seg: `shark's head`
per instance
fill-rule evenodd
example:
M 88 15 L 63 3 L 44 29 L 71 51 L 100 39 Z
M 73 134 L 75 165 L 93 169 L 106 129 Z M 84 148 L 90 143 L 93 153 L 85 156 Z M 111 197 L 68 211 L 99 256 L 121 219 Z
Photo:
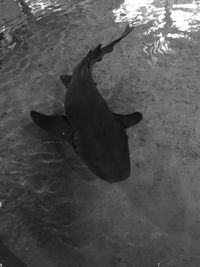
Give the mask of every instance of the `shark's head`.
M 104 157 L 98 159 L 94 159 L 87 161 L 87 164 L 94 174 L 107 182 L 113 183 L 122 181 L 128 178 L 130 174 L 130 162 L 128 154 L 127 157 L 121 158 L 119 162 L 113 158 L 112 158 Z

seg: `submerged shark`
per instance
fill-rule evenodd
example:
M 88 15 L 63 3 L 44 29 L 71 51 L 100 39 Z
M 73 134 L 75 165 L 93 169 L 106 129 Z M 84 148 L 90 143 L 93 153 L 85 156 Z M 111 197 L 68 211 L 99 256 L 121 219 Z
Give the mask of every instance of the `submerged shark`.
M 65 140 L 69 142 L 79 156 L 86 164 L 93 173 L 100 178 L 110 183 L 124 180 L 130 176 L 130 159 L 128 143 L 128 137 L 125 129 L 138 123 L 142 119 L 142 115 L 139 111 L 128 115 L 123 115 L 112 113 L 105 101 L 102 97 L 97 88 L 92 76 L 92 69 L 95 63 L 101 60 L 104 55 L 111 52 L 116 44 L 133 30 L 133 26 L 128 25 L 120 37 L 104 47 L 100 44 L 94 49 L 89 52 L 74 69 L 72 76 L 66 75 L 59 76 L 61 80 L 67 88 L 65 99 L 65 112 L 66 116 L 62 115 L 45 115 L 35 111 L 31 111 L 31 116 L 34 122 L 41 128 L 60 140 Z

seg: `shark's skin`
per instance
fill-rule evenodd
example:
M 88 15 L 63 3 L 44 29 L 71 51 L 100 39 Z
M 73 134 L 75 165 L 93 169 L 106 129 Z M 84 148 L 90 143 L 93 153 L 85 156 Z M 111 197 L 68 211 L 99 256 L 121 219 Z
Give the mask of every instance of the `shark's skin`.
M 130 176 L 130 160 L 128 142 L 128 138 L 125 129 L 138 123 L 142 118 L 142 114 L 137 112 L 127 115 L 121 115 L 112 113 L 97 89 L 96 84 L 92 78 L 92 67 L 96 62 L 101 60 L 106 53 L 110 53 L 113 49 L 114 45 L 126 36 L 132 31 L 133 27 L 127 26 L 125 30 L 120 37 L 104 47 L 98 46 L 93 50 L 91 50 L 75 68 L 73 72 L 72 76 L 64 75 L 60 77 L 62 81 L 68 89 L 65 98 L 65 111 L 66 117 L 57 115 L 53 116 L 44 115 L 35 111 L 31 111 L 31 116 L 33 120 L 38 126 L 60 139 L 69 141 L 77 153 L 95 175 L 110 183 L 124 180 Z

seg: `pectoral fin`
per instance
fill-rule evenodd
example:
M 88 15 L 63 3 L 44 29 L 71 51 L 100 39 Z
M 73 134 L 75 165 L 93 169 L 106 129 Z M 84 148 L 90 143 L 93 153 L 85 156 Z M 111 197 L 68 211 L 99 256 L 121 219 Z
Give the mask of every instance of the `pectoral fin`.
M 54 115 L 48 116 L 50 115 L 45 115 L 35 111 L 31 111 L 31 116 L 33 120 L 36 124 L 37 125 L 44 130 L 55 137 L 56 139 L 64 141 L 66 140 L 70 142 L 72 142 L 71 141 L 73 137 L 73 132 L 71 127 L 65 116 L 58 115 Z
M 128 128 L 140 122 L 142 118 L 142 114 L 139 112 L 134 112 L 134 113 L 126 115 L 122 115 L 114 113 L 113 114 L 118 122 L 120 123 L 123 128 Z
M 72 77 L 71 75 L 61 75 L 60 78 L 61 82 L 62 81 L 66 88 L 68 87 L 71 81 Z

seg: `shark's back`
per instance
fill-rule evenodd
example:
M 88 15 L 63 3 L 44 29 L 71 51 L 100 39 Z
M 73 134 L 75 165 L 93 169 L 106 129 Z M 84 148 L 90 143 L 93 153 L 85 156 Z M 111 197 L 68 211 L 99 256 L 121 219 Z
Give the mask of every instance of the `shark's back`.
M 76 76 L 72 81 L 66 94 L 65 107 L 66 114 L 75 134 L 75 140 L 74 140 L 77 151 L 80 156 L 94 172 L 98 176 L 105 180 L 113 181 L 122 180 L 128 177 L 130 172 L 130 165 L 128 143 L 128 138 L 126 132 L 116 120 L 106 103 L 98 91 L 95 84 L 91 78 L 89 73 L 83 76 L 80 71 L 80 74 L 75 73 Z
M 92 77 L 92 69 L 95 63 L 101 60 L 106 53 L 110 53 L 113 49 L 114 45 L 126 36 L 132 31 L 132 27 L 127 26 L 127 27 L 120 37 L 104 47 L 98 45 L 95 49 L 90 51 L 87 55 L 76 67 L 73 73 L 72 78 L 65 99 L 65 109 L 67 118 L 75 133 L 75 138 L 74 142 L 78 153 L 81 157 L 93 171 L 96 175 L 107 181 L 114 182 L 126 179 L 130 173 L 130 161 L 127 135 L 125 131 L 117 121 L 104 100 L 98 91 Z

